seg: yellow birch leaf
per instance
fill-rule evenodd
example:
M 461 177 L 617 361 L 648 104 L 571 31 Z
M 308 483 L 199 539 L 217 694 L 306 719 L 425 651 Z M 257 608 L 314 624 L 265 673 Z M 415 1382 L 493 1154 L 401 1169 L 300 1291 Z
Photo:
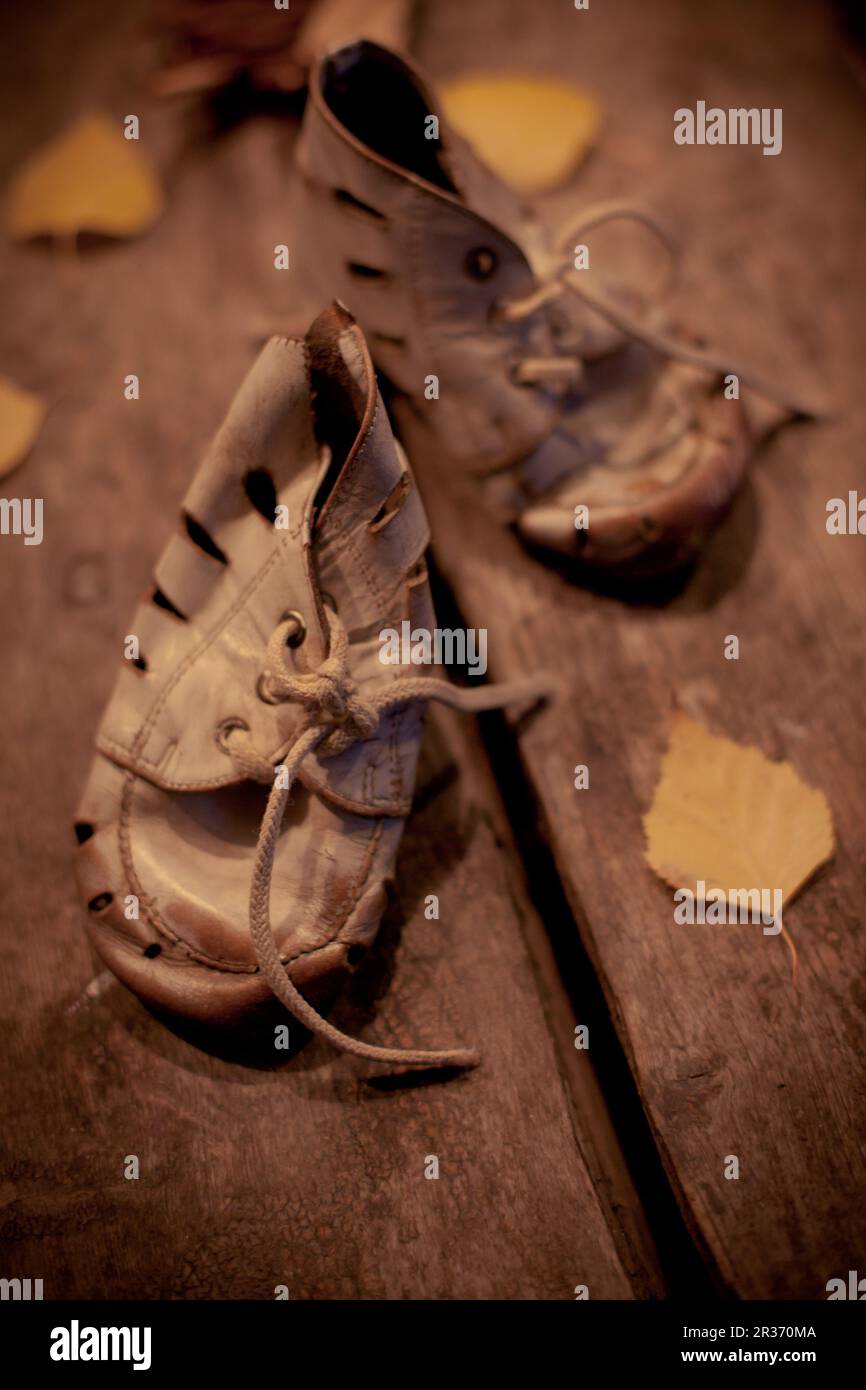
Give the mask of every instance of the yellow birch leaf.
M 470 143 L 488 166 L 525 197 L 548 191 L 563 184 L 589 152 L 597 137 L 601 119 L 600 107 L 591 94 L 574 85 L 551 78 L 508 72 L 469 72 L 439 86 L 447 121 Z
M 644 818 L 647 863 L 671 886 L 695 893 L 697 880 L 726 893 L 780 889 L 785 904 L 835 851 L 831 812 L 824 793 L 804 783 L 790 763 L 770 761 L 761 751 L 712 734 L 680 711 L 673 718 L 670 740 L 651 808 Z
M 8 232 L 18 240 L 41 235 L 69 237 L 83 231 L 119 237 L 132 236 L 151 225 L 163 207 L 163 195 L 158 179 L 137 141 L 125 139 L 119 121 L 101 114 L 86 115 L 23 163 L 13 179 L 6 201 L 5 218 Z
M 46 410 L 45 404 L 39 396 L 18 386 L 6 378 L 0 376 L 0 478 L 10 473 L 28 454 L 40 431 Z

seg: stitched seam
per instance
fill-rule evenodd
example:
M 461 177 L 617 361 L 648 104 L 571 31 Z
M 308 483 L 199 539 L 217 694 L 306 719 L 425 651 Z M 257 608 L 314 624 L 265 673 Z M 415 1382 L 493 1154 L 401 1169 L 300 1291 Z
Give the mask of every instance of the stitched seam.
M 375 798 L 372 794 L 365 793 L 365 800 L 355 800 L 336 790 L 329 785 L 324 775 L 319 780 L 305 767 L 298 772 L 298 778 L 307 789 L 319 793 L 333 804 L 362 815 L 368 815 L 372 807 L 388 816 L 407 816 L 411 808 L 411 803 L 403 794 L 402 784 L 399 785 L 397 799 L 386 797 Z
M 364 816 L 374 810 L 385 815 L 406 816 L 411 808 L 411 804 L 403 794 L 402 783 L 399 787 L 400 800 L 391 800 L 386 797 L 376 799 L 371 796 L 364 800 L 356 800 L 332 788 L 324 775 L 317 779 L 306 769 L 301 769 L 298 778 L 307 789 L 318 793 L 340 808 Z M 193 793 L 211 790 L 238 783 L 242 780 L 236 773 L 229 773 L 220 778 L 192 783 L 172 781 L 162 778 L 145 778 L 153 785 L 165 791 L 179 790 Z M 128 750 L 118 746 L 118 756 L 114 758 L 107 747 L 99 740 L 96 749 L 128 772 L 136 773 L 136 765 L 129 762 L 131 755 Z M 280 757 L 278 752 L 274 754 L 275 761 Z
M 152 729 L 174 689 L 193 664 L 217 639 L 241 609 L 246 606 L 249 598 L 264 581 L 269 572 L 281 557 L 281 551 L 288 542 L 280 537 L 278 546 L 246 588 L 227 612 L 222 622 L 207 635 L 183 660 L 168 679 L 162 692 L 151 709 L 132 744 L 128 746 L 113 740 L 106 739 L 100 740 L 136 758 L 139 764 L 155 771 L 159 764 L 140 755 L 140 750 L 145 744 Z M 165 785 L 183 786 L 182 782 Z

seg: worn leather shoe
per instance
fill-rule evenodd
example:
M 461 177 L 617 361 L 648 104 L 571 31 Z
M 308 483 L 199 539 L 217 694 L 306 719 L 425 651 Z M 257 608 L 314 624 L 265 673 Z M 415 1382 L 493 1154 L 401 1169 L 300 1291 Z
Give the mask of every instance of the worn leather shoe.
M 371 42 L 358 42 L 325 57 L 314 71 L 298 149 L 293 268 L 301 284 L 345 301 L 365 330 L 377 368 L 387 381 L 392 418 L 424 486 L 439 485 L 449 471 L 475 475 L 486 504 L 515 525 L 526 540 L 608 570 L 640 574 L 676 569 L 694 557 L 733 499 L 755 444 L 765 430 L 806 409 L 719 354 L 672 330 L 664 311 L 636 290 L 576 266 L 600 245 L 601 230 L 623 220 L 642 223 L 673 257 L 674 241 L 649 211 L 619 203 L 585 210 L 562 232 L 547 229 L 448 126 L 435 94 L 405 59 Z
M 429 528 L 406 458 L 395 444 L 362 334 L 346 311 L 334 304 L 301 339 L 271 339 L 239 391 L 184 500 L 179 526 L 155 566 L 153 589 L 134 615 L 115 687 L 97 735 L 97 751 L 77 817 L 77 877 L 93 946 L 112 971 L 148 1004 L 188 1019 L 220 1025 L 249 1021 L 273 994 L 307 1027 L 344 1049 L 379 1062 L 467 1066 L 477 1059 L 470 1049 L 400 1051 L 347 1038 L 320 1016 L 307 997 L 322 998 L 370 947 L 377 932 L 413 790 L 425 702 L 434 699 L 470 710 L 541 692 L 544 681 L 466 691 L 424 674 L 423 667 L 382 664 L 380 631 L 435 628 L 424 557 Z

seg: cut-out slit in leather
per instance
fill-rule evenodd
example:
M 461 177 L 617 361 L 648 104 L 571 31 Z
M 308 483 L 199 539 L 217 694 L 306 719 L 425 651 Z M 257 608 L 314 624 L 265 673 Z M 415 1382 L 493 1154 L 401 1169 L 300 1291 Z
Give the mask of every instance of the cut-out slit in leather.
M 228 564 L 228 558 L 219 546 L 200 523 L 188 513 L 184 511 L 183 520 L 187 536 L 197 547 L 212 558 L 223 564 Z
M 387 221 L 386 215 L 356 197 L 347 190 L 339 188 L 334 190 L 334 195 L 337 201 L 345 206 L 362 213 L 382 223 Z
M 145 948 L 143 953 L 146 958 L 153 959 L 157 957 L 161 954 L 162 948 L 158 943 L 152 943 Z
M 276 489 L 272 478 L 266 470 L 260 469 L 253 469 L 246 474 L 243 481 L 244 490 L 253 507 L 270 523 L 274 524 L 276 515 L 277 499 Z
M 153 604 L 171 614 L 181 621 L 187 621 L 187 616 L 182 612 L 176 606 L 160 588 L 156 587 L 151 596 L 151 600 Z
M 371 329 L 368 329 L 367 334 L 368 339 L 372 339 L 385 346 L 403 350 L 406 346 L 406 339 L 402 337 L 388 334 Z
M 113 894 L 109 892 L 105 892 L 96 896 L 88 902 L 88 910 L 94 913 L 99 913 L 103 912 L 110 906 L 113 901 Z
M 428 581 L 428 574 L 426 560 L 422 557 L 412 568 L 407 574 L 406 578 L 409 588 L 415 587 Z
M 372 267 L 362 263 L 356 262 L 347 262 L 346 267 L 350 274 L 357 278 L 361 279 L 383 281 L 388 278 L 387 272 L 379 268 Z
M 369 530 L 374 533 L 382 530 L 390 523 L 397 514 L 408 496 L 411 486 L 411 481 L 408 473 L 404 472 L 369 524 Z
M 148 670 L 148 664 L 146 658 L 140 656 L 131 660 L 131 664 L 140 671 L 145 672 Z
M 75 822 L 74 829 L 78 845 L 83 844 L 94 835 L 94 827 L 91 823 L 83 822 Z

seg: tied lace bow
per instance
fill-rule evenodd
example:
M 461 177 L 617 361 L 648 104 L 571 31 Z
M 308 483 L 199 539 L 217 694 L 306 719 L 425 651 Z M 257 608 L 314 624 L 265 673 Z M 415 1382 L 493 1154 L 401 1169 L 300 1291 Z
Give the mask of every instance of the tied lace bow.
M 303 760 L 315 749 L 323 757 L 337 756 L 357 742 L 372 738 L 384 717 L 397 707 L 416 701 L 436 701 L 464 711 L 479 711 L 552 694 L 552 685 L 548 677 L 536 676 L 475 690 L 460 689 L 434 677 L 409 677 L 398 679 L 362 696 L 350 671 L 348 635 L 336 614 L 325 608 L 330 638 L 328 657 L 315 669 L 292 673 L 285 664 L 286 641 L 297 631 L 297 619 L 292 615 L 279 624 L 269 640 L 261 692 L 270 703 L 295 702 L 306 714 L 282 763 L 276 766 L 254 747 L 248 730 L 238 724 L 227 732 L 226 749 L 247 776 L 272 786 L 258 836 L 250 896 L 249 927 L 259 967 L 279 1001 L 311 1031 L 344 1051 L 379 1062 L 418 1066 L 473 1068 L 480 1059 L 472 1049 L 406 1050 L 365 1043 L 341 1032 L 320 1015 L 296 989 L 280 956 L 270 919 L 270 892 L 275 852 L 287 802 Z
M 819 417 L 827 412 L 821 403 L 805 401 L 741 365 L 734 365 L 726 354 L 673 337 L 648 320 L 638 318 L 622 304 L 612 302 L 590 288 L 582 271 L 576 270 L 570 252 L 558 249 L 571 246 L 588 231 L 613 221 L 633 221 L 643 224 L 658 238 L 668 255 L 671 269 L 664 292 L 670 291 L 675 284 L 679 252 L 675 240 L 663 223 L 650 210 L 620 202 L 611 202 L 586 210 L 579 222 L 556 236 L 552 242 L 558 248 L 543 273 L 537 275 L 537 287 L 525 296 L 502 303 L 498 315 L 504 323 L 518 323 L 571 293 L 621 334 L 639 342 L 667 358 L 715 375 L 735 374 L 741 382 L 796 415 Z M 526 358 L 515 367 L 516 380 L 529 385 L 556 381 L 572 387 L 581 384 L 585 364 L 578 353 L 558 352 L 555 356 Z M 683 412 L 683 428 L 687 423 L 687 414 Z

